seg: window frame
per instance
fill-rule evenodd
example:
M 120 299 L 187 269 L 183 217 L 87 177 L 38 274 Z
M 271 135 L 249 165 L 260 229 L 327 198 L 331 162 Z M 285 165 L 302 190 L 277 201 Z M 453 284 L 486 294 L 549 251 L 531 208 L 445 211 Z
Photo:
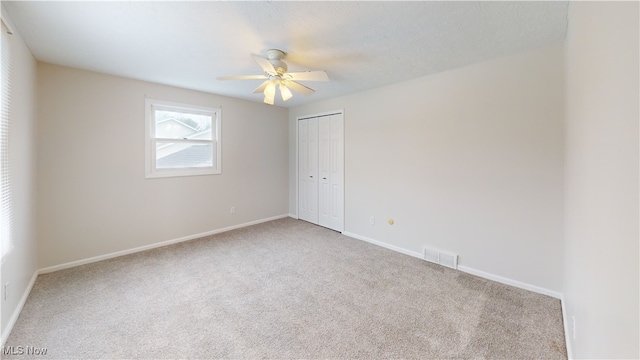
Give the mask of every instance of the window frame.
M 188 176 L 211 175 L 221 174 L 221 109 L 219 108 L 173 102 L 155 99 L 145 98 L 145 178 L 155 178 Z M 212 118 L 211 128 L 214 133 L 211 140 L 197 139 L 179 139 L 157 138 L 155 134 L 156 123 L 155 118 L 155 110 L 191 113 L 192 114 L 210 115 Z M 211 144 L 213 153 L 213 166 L 201 167 L 161 168 L 156 168 L 156 142 L 167 142 L 168 141 L 175 143 L 204 144 Z

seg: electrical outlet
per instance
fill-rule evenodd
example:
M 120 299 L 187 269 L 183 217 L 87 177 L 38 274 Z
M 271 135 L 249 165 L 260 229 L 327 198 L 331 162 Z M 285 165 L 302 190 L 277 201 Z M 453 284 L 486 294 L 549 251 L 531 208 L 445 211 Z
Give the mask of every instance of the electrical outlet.
M 372 225 L 376 224 L 375 223 L 375 217 L 371 216 L 369 220 L 369 223 Z
M 572 316 L 572 337 L 575 341 L 577 339 L 576 332 L 576 323 L 575 316 Z
M 232 206 L 230 209 L 230 214 L 235 214 L 235 207 Z

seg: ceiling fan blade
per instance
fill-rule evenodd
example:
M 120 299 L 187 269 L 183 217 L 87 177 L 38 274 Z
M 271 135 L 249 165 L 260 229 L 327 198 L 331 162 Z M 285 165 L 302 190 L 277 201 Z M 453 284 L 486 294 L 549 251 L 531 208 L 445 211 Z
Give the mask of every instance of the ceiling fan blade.
M 269 60 L 261 57 L 259 56 L 253 55 L 254 60 L 259 64 L 266 73 L 272 75 L 276 75 L 277 73 L 275 69 Z
M 290 76 L 291 80 L 300 81 L 329 81 L 328 74 L 324 71 L 307 71 L 305 72 L 290 72 L 286 74 Z
M 294 81 L 287 81 L 286 84 L 287 87 L 295 91 L 304 95 L 308 95 L 312 94 L 316 91 Z
M 243 75 L 239 76 L 223 76 L 215 78 L 218 80 L 241 80 L 260 79 L 264 79 L 268 78 L 264 75 Z
M 262 93 L 270 82 L 272 81 L 270 80 L 266 80 L 258 87 L 252 92 L 255 93 Z

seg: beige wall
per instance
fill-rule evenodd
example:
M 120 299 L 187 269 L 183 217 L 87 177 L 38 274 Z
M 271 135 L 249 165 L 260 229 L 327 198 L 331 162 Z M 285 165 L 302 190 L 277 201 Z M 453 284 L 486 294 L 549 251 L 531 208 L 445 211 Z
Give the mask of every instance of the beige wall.
M 566 94 L 566 202 L 564 295 L 569 322 L 575 316 L 576 338 L 571 340 L 574 358 L 639 358 L 639 282 L 639 256 L 638 187 L 640 183 L 638 172 L 639 96 L 639 7 L 637 2 L 619 3 L 606 2 L 584 3 L 576 2 L 569 5 L 569 25 L 566 43 L 566 65 L 567 71 Z
M 561 45 L 500 59 L 348 96 L 291 109 L 289 129 L 290 213 L 296 214 L 295 120 L 297 116 L 338 109 L 345 110 L 345 231 L 420 254 L 424 245 L 459 254 L 459 265 L 557 292 L 561 291 L 562 284 L 563 98 L 563 54 Z M 369 216 L 376 216 L 376 225 L 369 225 Z M 395 219 L 395 226 L 387 225 L 388 218 Z
M 47 267 L 201 233 L 280 215 L 287 214 L 287 109 L 188 90 L 40 63 L 38 67 L 39 112 L 38 131 L 38 218 L 40 267 Z M 222 108 L 222 175 L 145 179 L 144 136 L 144 96 L 156 99 Z M 236 214 L 230 214 L 230 206 L 236 206 Z
M 37 269 L 37 246 L 35 228 L 35 129 L 36 93 L 36 61 L 18 33 L 15 29 L 11 39 L 12 45 L 12 91 L 11 124 L 9 139 L 10 145 L 10 157 L 14 210 L 14 246 L 13 250 L 2 263 L 0 281 L 2 285 L 9 283 L 6 301 L 2 301 L 1 310 L 2 341 L 8 336 L 6 332 L 9 322 L 15 320 L 16 311 Z M 7 15 L 3 8 L 3 17 Z

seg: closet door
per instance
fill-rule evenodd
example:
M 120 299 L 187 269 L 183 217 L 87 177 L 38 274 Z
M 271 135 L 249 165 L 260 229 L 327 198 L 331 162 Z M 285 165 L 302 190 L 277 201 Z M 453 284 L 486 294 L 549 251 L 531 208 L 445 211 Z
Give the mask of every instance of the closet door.
M 344 227 L 344 207 L 343 203 L 344 195 L 344 163 L 343 116 L 342 113 L 318 118 L 319 122 L 319 206 L 319 225 L 330 228 L 334 230 L 342 232 Z
M 298 136 L 299 142 L 298 149 L 299 153 L 298 157 L 299 161 L 298 167 L 299 171 L 298 177 L 299 185 L 298 189 L 299 193 L 299 198 L 298 215 L 299 219 L 318 224 L 318 118 L 313 118 L 306 120 L 300 120 L 298 126 L 299 131 Z

